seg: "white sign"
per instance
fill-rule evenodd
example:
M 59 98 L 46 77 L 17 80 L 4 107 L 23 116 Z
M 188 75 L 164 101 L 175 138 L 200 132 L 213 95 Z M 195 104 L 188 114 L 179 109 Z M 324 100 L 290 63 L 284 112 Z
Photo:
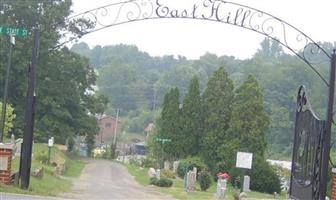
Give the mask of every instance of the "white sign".
M 0 156 L 0 170 L 8 170 L 8 161 L 9 157 L 5 156 Z
M 253 154 L 251 153 L 241 152 L 237 152 L 236 167 L 239 168 L 251 169 L 252 165 L 252 160 Z
M 53 146 L 54 142 L 52 138 L 51 137 L 48 141 L 48 146 L 51 147 Z

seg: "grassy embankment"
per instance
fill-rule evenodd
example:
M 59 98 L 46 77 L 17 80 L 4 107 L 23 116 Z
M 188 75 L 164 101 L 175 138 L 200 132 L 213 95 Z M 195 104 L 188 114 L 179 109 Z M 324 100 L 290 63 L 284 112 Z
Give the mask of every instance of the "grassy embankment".
M 160 192 L 171 196 L 177 199 L 186 200 L 215 200 L 216 184 L 217 183 L 213 182 L 211 187 L 206 191 L 201 191 L 198 184 L 195 192 L 189 193 L 185 192 L 183 183 L 182 179 L 177 178 L 175 179 L 171 179 L 173 182 L 173 186 L 169 188 L 163 188 L 157 187 Z M 147 174 L 149 168 L 141 168 L 137 166 L 133 165 L 128 165 L 127 167 L 130 174 L 132 174 L 137 182 L 144 186 L 149 186 L 149 178 Z M 256 192 L 247 193 L 249 199 L 274 199 L 273 195 Z M 238 190 L 234 188 L 228 184 L 227 196 L 226 200 L 234 200 L 234 195 Z M 281 194 L 279 199 L 286 199 L 285 194 Z M 152 186 L 155 187 L 157 186 Z
M 37 169 L 44 168 L 44 175 L 42 179 L 36 178 L 32 176 L 30 178 L 30 185 L 28 190 L 23 190 L 18 187 L 11 185 L 12 186 L 0 185 L 0 192 L 18 193 L 40 195 L 55 196 L 62 193 L 71 191 L 72 185 L 72 181 L 65 177 L 78 177 L 85 165 L 83 162 L 71 159 L 60 150 L 58 149 L 56 144 L 52 149 L 51 154 L 51 163 L 64 163 L 66 167 L 65 173 L 61 176 L 55 174 L 55 167 L 51 165 L 45 164 L 37 160 L 38 155 L 48 155 L 48 148 L 46 144 L 34 144 L 33 151 L 33 155 L 31 172 Z M 19 168 L 19 159 L 17 156 L 13 161 L 12 168 L 12 172 L 17 172 Z

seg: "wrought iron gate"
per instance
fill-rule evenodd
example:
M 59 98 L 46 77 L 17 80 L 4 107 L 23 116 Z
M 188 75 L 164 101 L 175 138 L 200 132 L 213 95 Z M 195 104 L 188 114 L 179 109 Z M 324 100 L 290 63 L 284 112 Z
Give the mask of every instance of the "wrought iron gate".
M 323 138 L 326 128 L 326 121 L 318 119 L 318 118 L 314 113 L 308 100 L 304 86 L 301 86 L 298 93 L 297 100 L 296 120 L 295 127 L 295 132 L 293 150 L 292 168 L 290 188 L 290 197 L 294 199 L 303 199 L 308 200 L 317 199 L 321 199 L 320 189 L 322 181 L 322 168 L 321 168 L 323 156 Z

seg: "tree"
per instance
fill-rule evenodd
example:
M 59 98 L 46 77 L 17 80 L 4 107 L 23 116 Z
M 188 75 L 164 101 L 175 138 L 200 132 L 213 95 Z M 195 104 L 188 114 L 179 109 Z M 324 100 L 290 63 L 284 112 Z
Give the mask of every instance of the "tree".
M 200 143 L 202 140 L 203 135 L 202 132 L 202 115 L 201 98 L 200 94 L 199 81 L 197 76 L 194 76 L 190 83 L 188 92 L 183 102 L 182 112 L 181 116 L 182 118 L 181 120 L 183 125 L 182 128 L 182 132 L 183 136 L 182 140 L 183 146 L 182 144 L 184 156 L 190 156 L 190 155 L 194 156 L 199 154 L 200 148 Z
M 4 126 L 4 131 L 3 136 L 6 136 L 6 134 L 9 134 L 13 128 L 13 123 L 16 117 L 16 114 L 14 113 L 14 109 L 11 105 L 7 103 L 6 108 L 6 113 L 5 118 L 6 118 Z M 0 113 L 2 113 L 2 104 L 4 103 L 0 102 Z M 0 123 L 2 123 L 2 119 L 0 119 Z M 1 124 L 0 128 L 2 126 Z
M 233 91 L 234 87 L 233 82 L 228 76 L 223 67 L 220 67 L 209 80 L 205 91 L 203 95 L 203 105 L 204 127 L 204 138 L 203 142 L 202 155 L 204 159 L 207 163 L 212 171 L 216 171 L 216 164 L 221 158 L 218 153 L 218 149 L 223 143 L 227 143 L 229 138 L 227 132 L 232 113 L 232 106 L 234 98 L 234 93 Z
M 38 24 L 41 33 L 40 42 L 38 67 L 37 69 L 36 92 L 37 98 L 36 105 L 34 139 L 38 141 L 45 141 L 50 136 L 54 136 L 56 141 L 64 143 L 68 137 L 73 137 L 77 135 L 89 135 L 93 136 L 98 127 L 95 118 L 87 114 L 96 114 L 93 107 L 100 106 L 99 100 L 92 98 L 94 91 L 92 86 L 95 85 L 96 76 L 87 59 L 69 51 L 67 48 L 55 48 L 63 36 L 62 33 L 67 32 L 71 33 L 73 37 L 81 36 L 80 26 L 84 25 L 90 26 L 90 22 L 83 20 L 79 20 L 69 21 L 65 20 L 71 13 L 71 0 L 61 0 L 47 1 L 41 0 L 17 1 L 3 0 L 0 9 L 0 20 L 3 26 L 25 28 L 31 31 Z M 8 100 L 13 104 L 17 117 L 14 123 L 15 133 L 19 135 L 23 135 L 24 120 L 24 112 L 26 103 L 27 77 L 28 64 L 31 58 L 31 51 L 32 37 L 30 36 L 23 39 L 17 38 L 12 57 L 12 64 Z M 7 54 L 8 42 L 6 37 L 0 37 L 1 48 L 0 49 L 0 57 L 5 58 Z M 5 69 L 4 62 L 0 62 L 0 69 L 1 75 Z M 96 102 L 93 106 L 88 107 L 88 102 Z
M 182 147 L 181 138 L 183 137 L 181 134 L 180 114 L 179 101 L 179 92 L 178 88 L 173 88 L 167 93 L 166 93 L 162 107 L 161 117 L 158 121 L 158 137 L 162 139 L 169 139 L 172 141 L 163 144 L 163 150 L 166 155 L 163 155 L 165 159 L 174 159 L 179 158 L 183 155 L 182 152 Z
M 237 146 L 234 147 L 237 148 L 230 151 L 235 153 L 238 151 L 249 152 L 253 153 L 254 157 L 264 158 L 264 154 L 266 149 L 266 133 L 269 129 L 270 120 L 268 116 L 264 110 L 264 105 L 262 93 L 258 82 L 255 77 L 249 75 L 247 79 L 236 91 L 236 96 L 233 105 L 232 117 L 230 121 L 229 137 L 229 141 L 236 142 Z M 221 153 L 225 155 L 225 152 Z
M 271 57 L 279 57 L 284 54 L 283 50 L 279 42 L 276 41 L 268 38 L 265 38 L 261 43 L 261 49 L 258 49 L 256 55 L 254 56 Z

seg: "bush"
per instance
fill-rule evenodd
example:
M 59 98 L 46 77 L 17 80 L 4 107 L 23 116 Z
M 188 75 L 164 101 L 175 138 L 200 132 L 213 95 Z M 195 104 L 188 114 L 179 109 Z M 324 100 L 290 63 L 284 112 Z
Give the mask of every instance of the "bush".
M 198 171 L 207 171 L 207 167 L 203 160 L 199 157 L 189 157 L 189 158 L 181 160 L 178 167 L 177 172 L 178 176 L 182 178 L 184 177 L 185 173 L 186 172 L 193 169 L 193 167 L 196 167 Z
M 281 191 L 281 187 L 279 178 L 274 169 L 265 161 L 260 159 L 256 159 L 252 168 L 251 173 L 251 190 L 259 191 L 260 192 L 264 192 L 272 194 L 275 192 L 280 193 Z
M 159 164 L 157 161 L 157 160 L 151 158 L 147 158 L 146 156 L 146 158 L 142 160 L 142 167 L 148 168 L 152 167 L 154 168 L 158 168 Z
M 176 177 L 174 172 L 169 170 L 162 170 L 161 173 L 162 176 L 166 178 L 175 179 Z
M 171 187 L 173 183 L 170 179 L 164 178 L 158 179 L 155 177 L 154 177 L 150 179 L 150 184 L 155 185 L 161 187 Z
M 211 178 L 212 178 L 209 172 L 207 171 L 201 171 L 198 176 L 198 180 L 200 185 L 200 187 L 202 191 L 206 191 L 211 185 L 212 183 Z
M 43 164 L 47 164 L 48 162 L 48 153 L 46 151 L 42 151 L 36 155 L 36 160 Z

